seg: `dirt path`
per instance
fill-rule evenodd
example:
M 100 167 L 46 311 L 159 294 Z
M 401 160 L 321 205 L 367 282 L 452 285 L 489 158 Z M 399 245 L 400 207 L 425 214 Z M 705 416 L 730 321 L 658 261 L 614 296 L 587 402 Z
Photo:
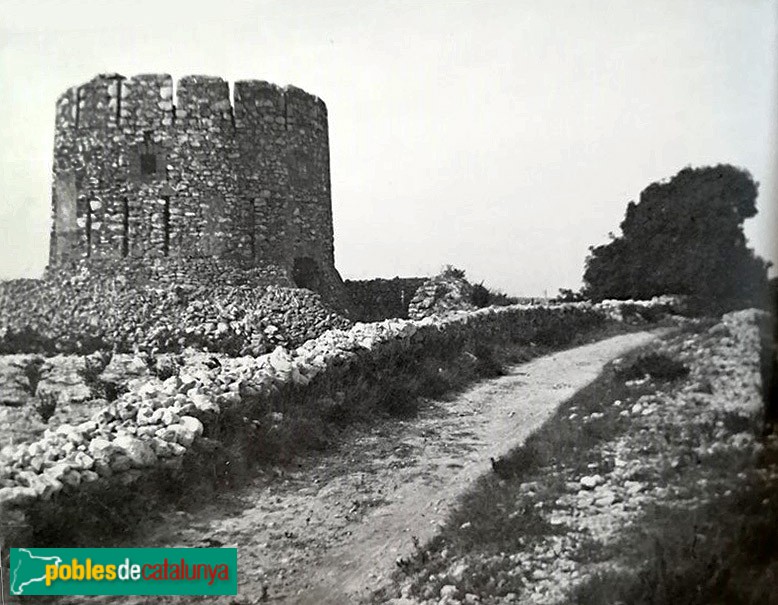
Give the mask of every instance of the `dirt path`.
M 194 515 L 182 512 L 170 513 L 149 534 L 136 540 L 135 546 L 235 546 L 239 547 L 239 598 L 206 599 L 210 603 L 256 603 L 266 587 L 269 602 L 307 604 L 344 604 L 357 602 L 383 584 L 395 569 L 395 559 L 412 553 L 414 537 L 423 543 L 432 537 L 454 502 L 477 476 L 490 470 L 489 456 L 500 456 L 522 442 L 553 413 L 559 404 L 595 378 L 608 361 L 652 340 L 659 334 L 642 332 L 623 335 L 541 358 L 511 369 L 507 375 L 478 384 L 450 401 L 432 403 L 414 420 L 384 422 L 367 432 L 357 433 L 332 455 L 304 460 L 295 472 L 276 471 L 260 477 L 240 491 L 230 492 Z M 132 600 L 137 603 L 177 602 L 174 597 Z M 129 603 L 126 598 L 99 602 Z M 187 603 L 198 599 L 183 596 Z

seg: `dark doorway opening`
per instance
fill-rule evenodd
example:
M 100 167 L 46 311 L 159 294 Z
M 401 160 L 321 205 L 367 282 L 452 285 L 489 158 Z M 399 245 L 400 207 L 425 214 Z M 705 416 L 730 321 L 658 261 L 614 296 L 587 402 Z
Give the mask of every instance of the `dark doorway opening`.
M 321 272 L 318 265 L 315 260 L 309 257 L 297 257 L 294 261 L 292 274 L 292 278 L 296 286 L 300 288 L 306 288 L 315 291 L 320 291 L 323 283 Z

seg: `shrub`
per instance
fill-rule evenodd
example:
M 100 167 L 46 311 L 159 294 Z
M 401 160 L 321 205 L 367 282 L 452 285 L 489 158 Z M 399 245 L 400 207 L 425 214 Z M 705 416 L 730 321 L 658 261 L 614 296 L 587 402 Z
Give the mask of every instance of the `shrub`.
M 553 300 L 556 302 L 581 302 L 586 300 L 586 298 L 579 290 L 578 292 L 571 290 L 573 289 L 560 288 L 557 297 Z
M 473 285 L 470 300 L 472 304 L 479 308 L 489 306 L 491 298 L 490 291 L 481 283 Z
M 584 275 L 584 292 L 588 298 L 597 301 L 609 298 L 622 299 L 647 299 L 668 293 L 689 295 L 703 307 L 718 311 L 765 304 L 768 264 L 749 248 L 742 227 L 743 221 L 755 215 L 758 186 L 747 171 L 727 164 L 695 169 L 685 168 L 667 182 L 653 183 L 641 193 L 639 203 L 629 202 L 621 228 L 622 234 L 607 244 L 590 248 Z
M 418 386 L 412 384 L 406 380 L 391 381 L 381 393 L 378 403 L 380 409 L 382 409 L 392 416 L 400 417 L 414 415 L 418 410 Z
M 474 349 L 474 354 L 476 358 L 475 370 L 477 375 L 481 377 L 493 377 L 500 376 L 505 374 L 505 370 L 497 355 L 495 347 L 488 345 L 484 343 L 478 342 Z
M 54 393 L 38 393 L 35 405 L 35 410 L 43 422 L 47 423 L 56 411 L 57 405 L 57 395 Z
M 460 279 L 465 280 L 466 272 L 451 265 L 446 265 L 443 269 L 441 273 L 442 276 L 456 279 Z
M 29 387 L 29 393 L 34 396 L 36 394 L 38 385 L 42 377 L 41 372 L 41 368 L 44 361 L 40 358 L 33 358 L 26 363 L 23 369 L 23 371 L 27 379 Z

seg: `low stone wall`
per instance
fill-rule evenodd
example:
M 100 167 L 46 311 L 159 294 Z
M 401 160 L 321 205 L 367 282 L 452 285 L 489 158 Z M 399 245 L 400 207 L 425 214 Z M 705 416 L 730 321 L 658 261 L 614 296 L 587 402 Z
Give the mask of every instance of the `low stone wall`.
M 358 321 L 369 322 L 380 321 L 391 318 L 408 318 L 408 307 L 418 288 L 425 282 L 427 278 L 419 277 L 402 278 L 396 277 L 392 279 L 350 280 L 345 281 L 346 288 L 351 298 L 354 317 Z
M 652 321 L 661 316 L 669 314 L 680 315 L 688 315 L 690 311 L 685 297 L 665 295 L 646 300 L 636 300 L 630 299 L 622 300 L 610 299 L 599 302 L 597 306 L 605 312 L 609 318 L 618 321 L 627 321 L 631 322 Z
M 133 389 L 83 423 L 47 429 L 38 442 L 0 448 L 0 531 L 8 536 L 6 544 L 30 535 L 31 528 L 68 508 L 85 510 L 81 499 L 117 489 L 124 490 L 122 499 L 152 498 L 183 473 L 213 460 L 215 448 L 226 447 L 240 439 L 252 439 L 252 427 L 275 418 L 291 407 L 322 400 L 343 401 L 368 385 L 380 388 L 383 382 L 396 379 L 398 369 L 425 359 L 450 359 L 466 351 L 477 350 L 478 344 L 521 343 L 561 344 L 607 320 L 601 308 L 584 302 L 549 306 L 521 306 L 495 307 L 414 321 L 396 320 L 354 325 L 349 331 L 331 330 L 291 351 L 278 346 L 270 355 L 213 359 L 206 355 L 188 361 L 175 376 L 137 381 Z M 191 481 L 214 480 L 195 474 Z M 75 515 L 87 524 L 87 517 Z

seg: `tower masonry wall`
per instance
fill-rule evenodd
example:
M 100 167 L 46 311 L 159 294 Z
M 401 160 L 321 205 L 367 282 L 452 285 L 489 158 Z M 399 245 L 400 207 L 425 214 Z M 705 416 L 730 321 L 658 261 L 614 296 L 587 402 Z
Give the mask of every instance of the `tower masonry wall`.
M 52 267 L 78 261 L 120 261 L 124 258 L 217 258 L 244 267 L 273 264 L 285 270 L 300 286 L 318 290 L 345 291 L 334 264 L 327 108 L 321 99 L 292 86 L 283 88 L 261 80 L 236 81 L 232 96 L 227 82 L 219 77 L 189 75 L 175 82 L 168 74 L 145 74 L 126 78 L 117 74 L 103 74 L 82 85 L 66 90 L 56 104 L 50 261 Z

